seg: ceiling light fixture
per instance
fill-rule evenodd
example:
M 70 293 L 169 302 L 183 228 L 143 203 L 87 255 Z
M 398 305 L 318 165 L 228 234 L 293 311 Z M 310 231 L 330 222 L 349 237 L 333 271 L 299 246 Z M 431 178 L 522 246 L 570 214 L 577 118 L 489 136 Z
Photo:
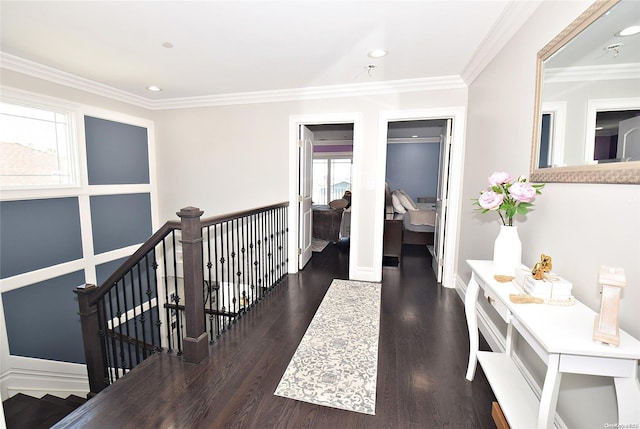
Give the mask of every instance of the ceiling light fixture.
M 414 138 L 418 138 L 418 135 L 413 135 L 410 137 Z
M 368 55 L 369 57 L 374 58 L 379 58 L 383 57 L 387 55 L 387 51 L 382 49 L 375 49 L 371 51 L 370 51 Z
M 631 26 L 627 27 L 620 31 L 614 34 L 614 36 L 619 37 L 625 37 L 634 35 L 640 33 L 640 26 L 636 25 L 635 26 Z
M 606 51 L 611 51 L 615 52 L 613 57 L 617 57 L 620 52 L 620 51 L 624 45 L 625 44 L 619 43 L 616 43 L 609 45 L 603 49 Z
M 153 85 L 147 87 L 147 90 L 153 92 L 159 92 L 163 90 L 160 87 Z

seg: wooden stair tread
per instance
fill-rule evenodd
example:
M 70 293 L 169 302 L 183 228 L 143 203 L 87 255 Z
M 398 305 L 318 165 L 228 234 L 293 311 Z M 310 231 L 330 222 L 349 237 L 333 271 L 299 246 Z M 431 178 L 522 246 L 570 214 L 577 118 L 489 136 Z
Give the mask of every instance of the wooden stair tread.
M 49 428 L 69 414 L 81 405 L 81 401 L 87 402 L 81 398 L 76 396 L 70 400 L 61 398 L 47 394 L 40 399 L 19 393 L 3 402 L 3 406 L 4 410 L 7 429 L 30 429 Z

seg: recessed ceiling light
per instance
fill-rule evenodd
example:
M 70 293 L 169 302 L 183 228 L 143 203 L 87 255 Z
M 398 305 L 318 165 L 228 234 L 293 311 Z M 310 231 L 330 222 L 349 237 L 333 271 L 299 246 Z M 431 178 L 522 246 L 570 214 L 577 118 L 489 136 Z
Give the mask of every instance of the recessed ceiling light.
M 631 36 L 640 33 L 640 26 L 637 25 L 633 26 L 627 27 L 620 31 L 614 34 L 614 36 L 618 37 L 622 37 Z
M 148 90 L 152 92 L 159 92 L 163 90 L 159 87 L 154 85 L 150 86 L 148 86 L 147 89 Z
M 410 137 L 414 138 L 418 138 L 418 135 L 413 135 Z
M 382 49 L 375 49 L 371 51 L 370 51 L 368 55 L 373 58 L 379 58 L 383 57 L 387 55 L 387 51 Z
M 170 42 L 165 42 L 161 45 L 165 48 L 172 48 L 175 46 Z

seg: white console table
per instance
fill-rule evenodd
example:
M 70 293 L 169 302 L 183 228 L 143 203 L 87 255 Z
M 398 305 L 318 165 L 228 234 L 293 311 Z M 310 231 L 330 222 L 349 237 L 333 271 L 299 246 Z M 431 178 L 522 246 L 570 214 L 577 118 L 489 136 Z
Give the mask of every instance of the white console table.
M 510 301 L 509 294 L 522 293 L 511 283 L 500 283 L 493 279 L 493 261 L 467 261 L 472 270 L 465 297 L 465 308 L 470 340 L 470 352 L 466 378 L 472 381 L 479 361 L 511 428 L 551 428 L 553 424 L 562 373 L 586 374 L 613 377 L 618 405 L 618 427 L 637 427 L 640 422 L 640 387 L 637 380 L 638 361 L 640 357 L 640 342 L 620 329 L 620 346 L 614 347 L 592 340 L 595 312 L 580 302 L 570 306 L 561 306 L 542 304 L 515 304 Z M 477 303 L 480 288 L 484 291 L 485 298 L 507 324 L 506 352 L 500 353 L 479 351 Z M 512 359 L 514 328 L 548 366 L 540 399 L 534 392 Z

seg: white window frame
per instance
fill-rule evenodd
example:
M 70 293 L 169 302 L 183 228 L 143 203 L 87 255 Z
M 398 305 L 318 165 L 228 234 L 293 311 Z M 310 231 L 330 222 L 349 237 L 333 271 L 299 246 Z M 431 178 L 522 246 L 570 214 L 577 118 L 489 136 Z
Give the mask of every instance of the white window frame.
M 68 135 L 69 173 L 70 179 L 68 184 L 22 185 L 0 186 L 3 194 L 8 193 L 12 195 L 11 199 L 15 199 L 15 192 L 24 192 L 48 195 L 47 190 L 51 190 L 55 193 L 64 193 L 64 189 L 76 189 L 81 186 L 79 140 L 79 125 L 80 106 L 73 104 L 63 102 L 59 100 L 23 91 L 0 87 L 0 97 L 2 102 L 61 113 L 66 115 L 68 119 Z
M 331 199 L 331 195 L 332 169 L 332 160 L 341 159 L 345 159 L 350 161 L 351 167 L 351 171 L 350 184 L 353 180 L 353 159 L 351 155 L 343 154 L 330 154 L 322 154 L 314 155 L 313 161 L 327 161 L 327 181 L 325 184 L 327 192 L 326 197 L 326 201 L 320 202 L 314 202 L 314 204 L 318 204 L 325 205 L 329 204 Z

